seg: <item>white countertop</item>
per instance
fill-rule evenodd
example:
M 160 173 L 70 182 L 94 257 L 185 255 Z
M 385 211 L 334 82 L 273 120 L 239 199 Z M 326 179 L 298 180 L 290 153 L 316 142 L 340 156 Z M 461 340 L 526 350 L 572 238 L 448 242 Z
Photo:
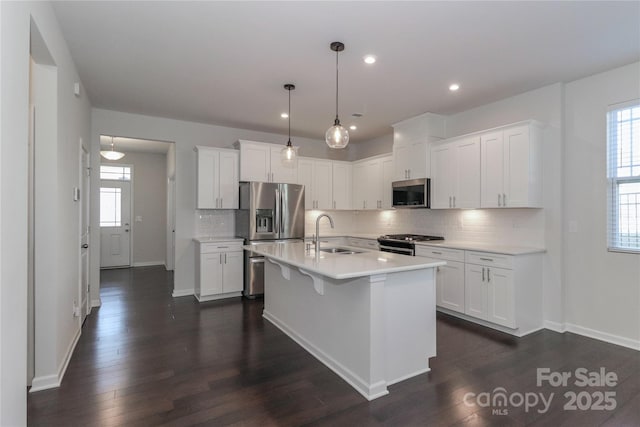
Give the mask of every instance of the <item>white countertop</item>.
M 541 248 L 526 247 L 496 244 L 490 243 L 483 243 L 459 241 L 455 241 L 443 240 L 445 241 L 416 242 L 416 245 L 454 249 L 478 251 L 510 255 L 522 255 L 547 252 L 546 250 Z
M 348 237 L 365 239 L 376 240 L 381 235 L 379 234 L 355 233 L 351 233 L 347 234 L 343 233 L 337 233 L 335 234 L 322 232 L 320 236 L 320 240 L 328 238 L 342 238 L 340 237 L 348 238 Z M 312 239 L 313 234 L 306 234 L 304 239 Z
M 338 280 L 381 274 L 431 268 L 447 264 L 446 262 L 422 257 L 413 257 L 384 252 L 370 251 L 359 248 L 348 247 L 361 253 L 354 254 L 336 254 L 321 252 L 317 259 L 313 247 L 310 252 L 306 254 L 304 242 L 296 243 L 265 244 L 256 246 L 243 246 L 245 250 L 250 250 L 278 262 L 300 268 L 307 271 Z M 336 247 L 336 245 L 324 245 L 321 247 Z
M 244 240 L 243 238 L 233 237 L 221 237 L 205 236 L 202 236 L 198 237 L 194 237 L 193 240 L 200 243 L 209 243 L 230 242 L 243 242 Z

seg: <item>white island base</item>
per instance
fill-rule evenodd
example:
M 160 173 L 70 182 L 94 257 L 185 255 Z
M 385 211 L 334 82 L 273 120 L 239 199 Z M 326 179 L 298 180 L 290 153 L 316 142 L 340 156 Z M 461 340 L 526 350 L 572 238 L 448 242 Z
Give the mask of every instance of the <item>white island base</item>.
M 346 381 L 366 398 L 372 400 L 388 394 L 387 386 L 429 371 L 429 358 L 436 355 L 435 279 L 433 267 L 338 280 L 312 273 L 302 274 L 298 268 L 269 259 L 265 264 L 265 304 L 263 316 Z

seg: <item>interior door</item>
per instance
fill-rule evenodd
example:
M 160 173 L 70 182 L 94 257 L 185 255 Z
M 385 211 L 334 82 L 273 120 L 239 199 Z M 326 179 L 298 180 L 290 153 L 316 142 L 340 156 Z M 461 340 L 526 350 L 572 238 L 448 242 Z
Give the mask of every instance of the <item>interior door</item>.
M 89 267 L 90 223 L 90 162 L 89 153 L 81 146 L 81 175 L 82 173 L 80 200 L 81 208 L 81 236 L 80 240 L 81 248 L 80 256 L 81 272 L 81 282 L 80 286 L 81 302 L 81 306 L 83 317 L 89 314 L 91 308 L 90 299 Z
M 100 195 L 100 222 L 101 244 L 101 267 L 128 267 L 131 265 L 130 256 L 130 217 L 131 209 L 130 182 L 126 181 L 112 181 L 104 180 L 101 182 Z

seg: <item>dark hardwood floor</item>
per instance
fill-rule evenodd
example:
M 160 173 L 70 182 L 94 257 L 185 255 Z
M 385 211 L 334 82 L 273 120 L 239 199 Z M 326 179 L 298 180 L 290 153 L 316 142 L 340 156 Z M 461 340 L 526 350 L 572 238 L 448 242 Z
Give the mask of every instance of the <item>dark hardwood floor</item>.
M 60 388 L 28 395 L 28 420 L 30 425 L 92 426 L 97 425 L 245 425 L 405 426 L 444 425 L 640 426 L 640 353 L 568 333 L 541 331 L 519 339 L 439 314 L 437 328 L 437 357 L 431 360 L 432 371 L 391 386 L 389 394 L 370 403 L 331 371 L 261 317 L 262 301 L 231 300 L 199 304 L 191 297 L 171 298 L 172 276 L 160 266 L 102 271 L 102 307 L 95 309 L 86 321 L 78 344 Z M 595 372 L 602 367 L 617 374 L 618 380 L 615 387 L 578 387 L 573 375 L 566 387 L 536 386 L 536 368 L 548 368 L 552 371 L 573 373 L 583 367 Z M 564 410 L 566 392 L 582 393 L 580 405 L 596 403 L 598 392 L 615 391 L 616 410 Z M 488 406 L 467 394 L 493 393 L 500 386 L 515 404 Z M 544 412 L 542 403 L 525 410 L 514 392 L 533 401 L 533 393 L 546 399 L 554 393 L 549 409 Z M 491 411 L 506 410 L 501 416 Z

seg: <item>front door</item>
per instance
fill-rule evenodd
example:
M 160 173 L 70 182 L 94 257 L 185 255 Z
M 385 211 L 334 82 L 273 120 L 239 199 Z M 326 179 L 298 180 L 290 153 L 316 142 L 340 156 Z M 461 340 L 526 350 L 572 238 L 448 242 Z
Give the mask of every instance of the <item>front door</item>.
M 100 219 L 101 241 L 101 268 L 118 267 L 130 267 L 130 257 L 130 220 L 131 208 L 130 185 L 130 181 L 116 181 L 102 180 L 100 191 Z

